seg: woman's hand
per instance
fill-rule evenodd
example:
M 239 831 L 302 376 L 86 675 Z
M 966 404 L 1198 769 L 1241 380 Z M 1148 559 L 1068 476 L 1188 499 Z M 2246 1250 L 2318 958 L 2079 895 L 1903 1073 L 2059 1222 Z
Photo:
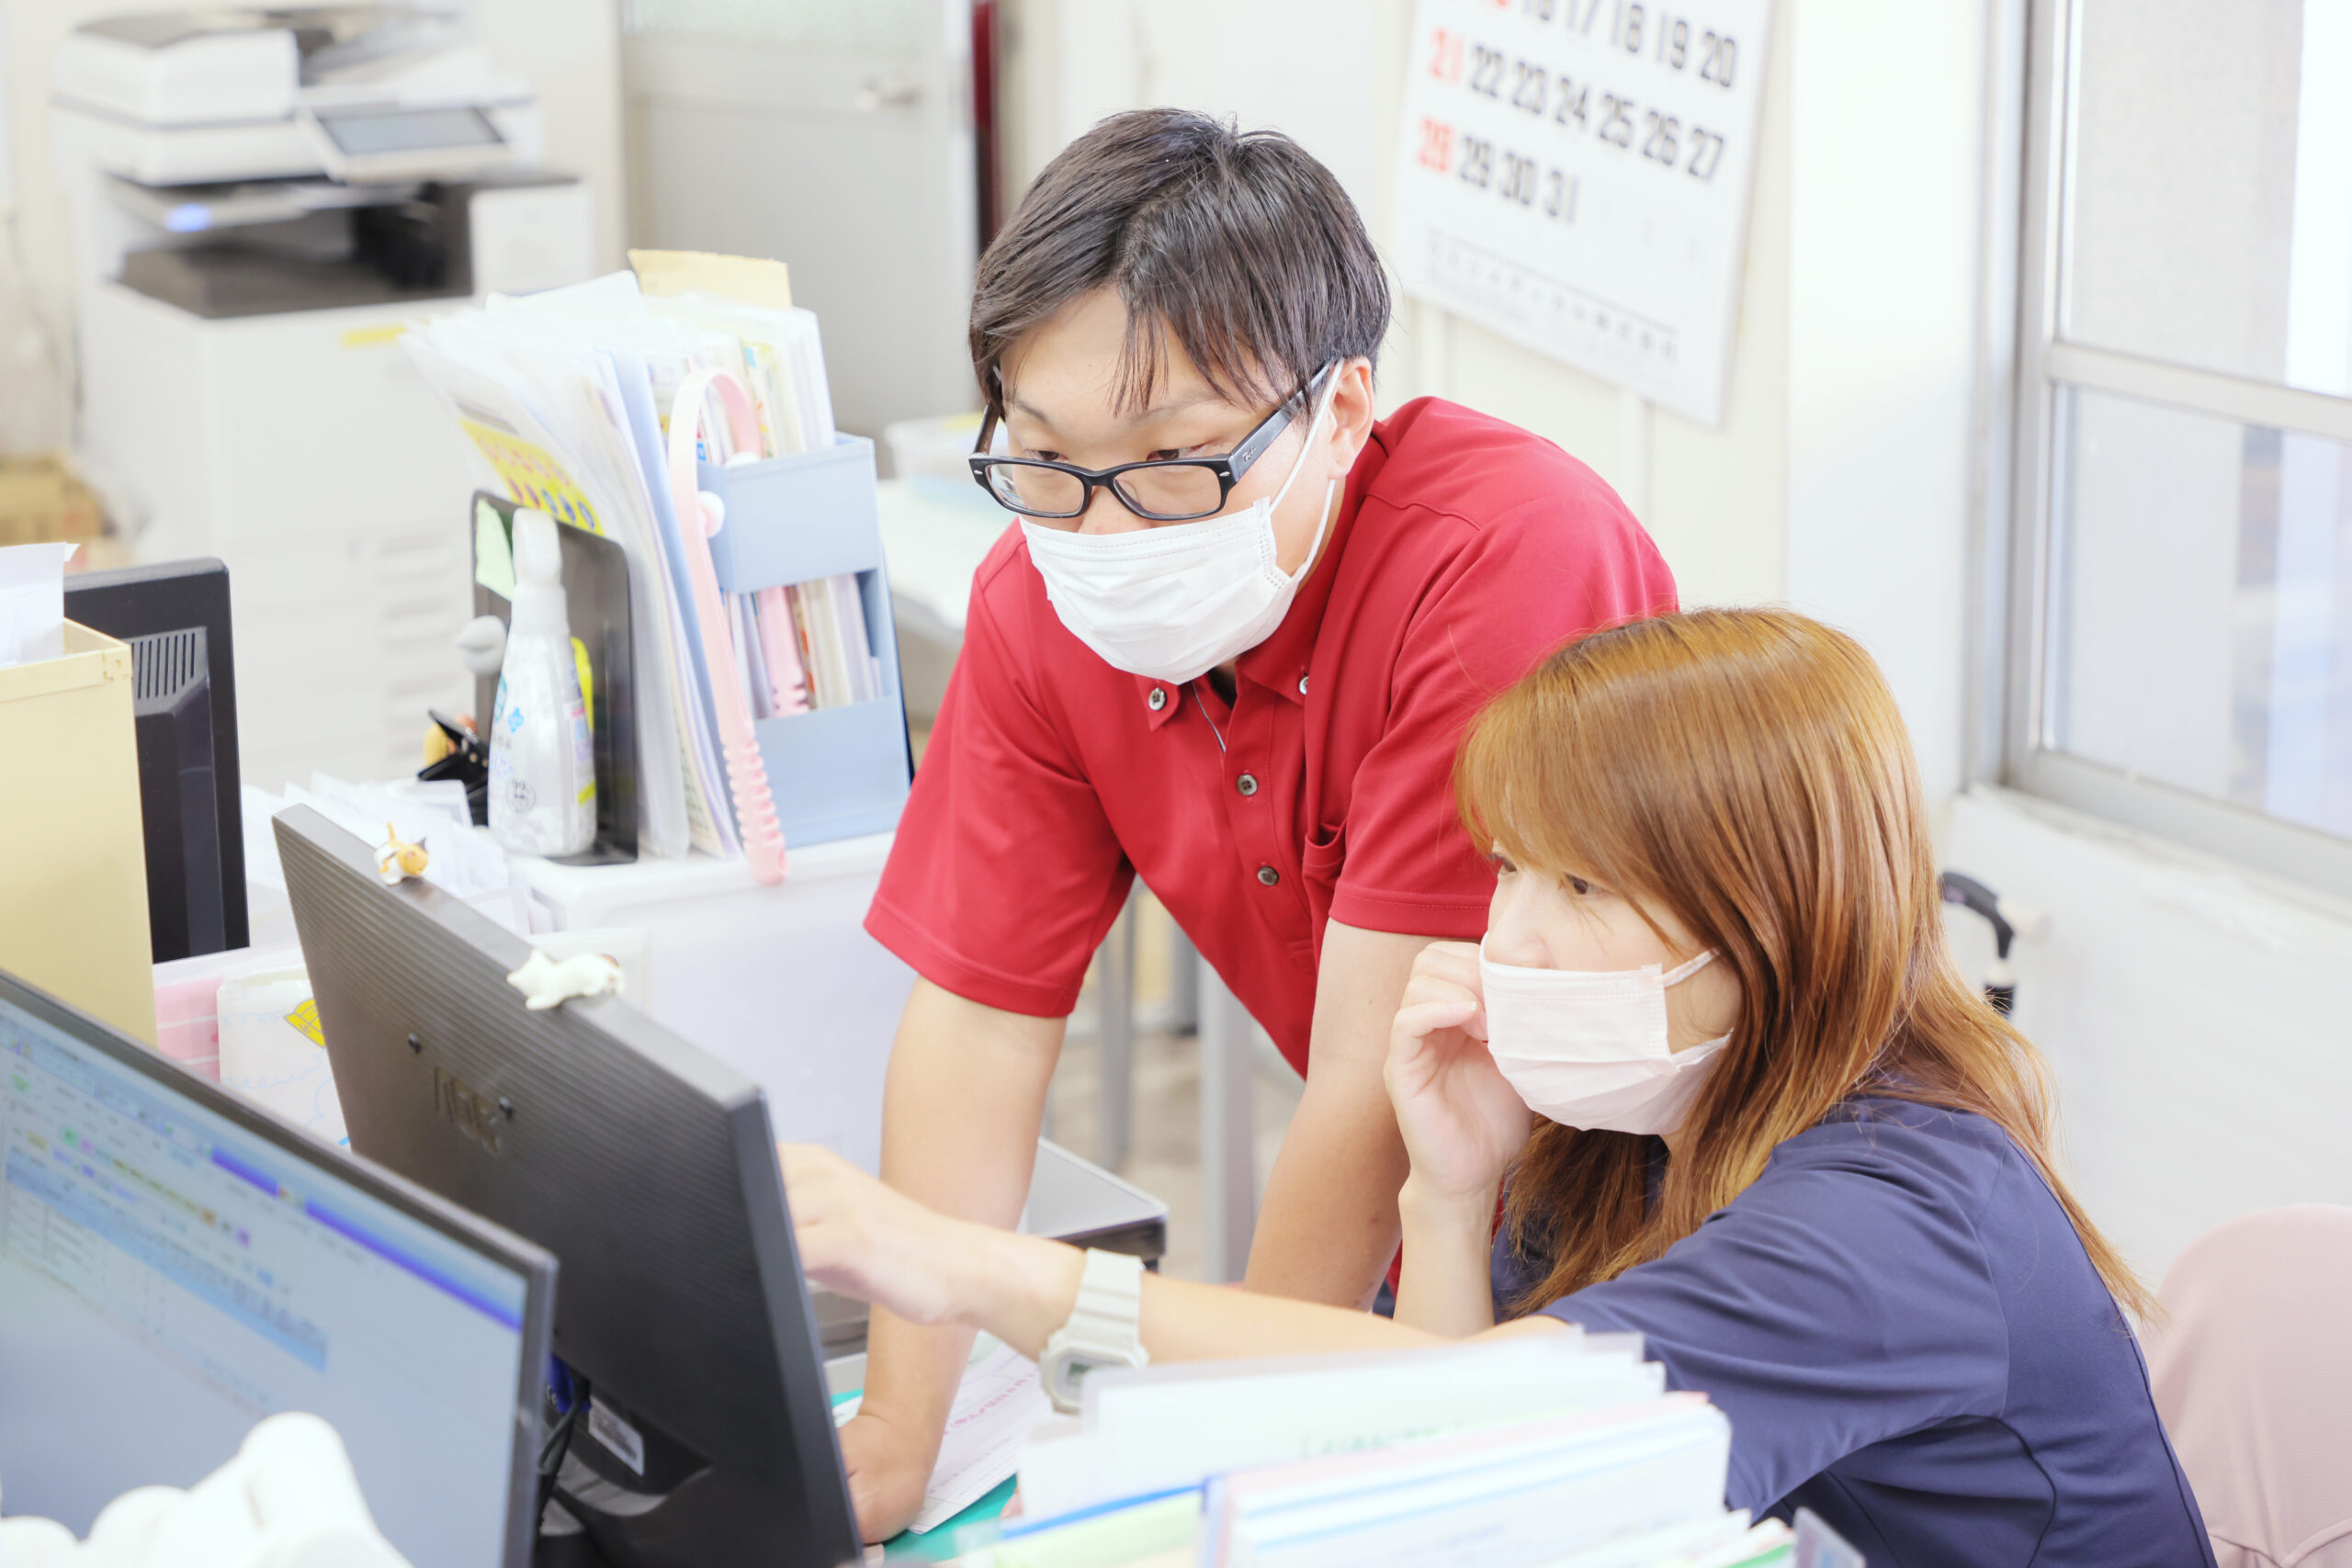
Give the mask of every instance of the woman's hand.
M 780 1145 L 779 1153 L 801 1266 L 809 1278 L 841 1294 L 884 1308 L 910 1322 L 936 1325 L 956 1321 L 956 1307 L 968 1302 L 976 1248 L 995 1233 L 944 1216 L 890 1189 L 820 1145 Z
M 1492 1195 L 1509 1161 L 1523 1147 L 1532 1129 L 1532 1113 L 1498 1069 L 1487 1046 L 1476 944 L 1440 941 L 1418 955 L 1395 1020 L 1385 1071 L 1385 1084 L 1411 1159 L 1410 1185 L 1423 1197 L 1446 1202 L 1483 1203 L 1491 1213 Z

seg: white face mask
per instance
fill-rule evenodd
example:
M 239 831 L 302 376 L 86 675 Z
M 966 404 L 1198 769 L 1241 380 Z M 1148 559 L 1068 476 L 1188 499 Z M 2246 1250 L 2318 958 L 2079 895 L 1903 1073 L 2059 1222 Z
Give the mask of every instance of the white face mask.
M 1498 964 L 1487 958 L 1481 944 L 1480 967 L 1487 1032 L 1491 1053 L 1503 1076 L 1535 1112 L 1569 1127 L 1653 1134 L 1678 1132 L 1729 1034 L 1676 1052 L 1670 1046 L 1666 991 L 1702 968 L 1715 955 L 1709 951 L 1666 973 L 1656 964 L 1627 971 L 1576 972 Z
M 1262 642 L 1282 623 L 1298 587 L 1314 565 L 1331 515 L 1337 479 L 1328 487 L 1317 532 L 1299 571 L 1286 574 L 1279 569 L 1272 517 L 1306 464 L 1338 379 L 1335 376 L 1308 424 L 1301 452 L 1277 493 L 1233 513 L 1113 535 L 1083 535 L 1022 521 L 1031 558 L 1045 581 L 1050 601 L 1066 627 L 1115 669 L 1181 685 Z

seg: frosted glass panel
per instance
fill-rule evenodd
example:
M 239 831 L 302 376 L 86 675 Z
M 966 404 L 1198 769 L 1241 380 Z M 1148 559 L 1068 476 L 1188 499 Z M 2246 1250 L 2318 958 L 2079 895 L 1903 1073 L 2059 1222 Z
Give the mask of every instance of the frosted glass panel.
M 2087 344 L 2337 395 L 2352 394 L 2352 5 L 2333 0 L 2077 0 L 2070 122 L 2062 337 Z
M 917 54 L 935 51 L 944 21 L 939 0 L 625 0 L 625 27 L 631 35 L 733 41 L 795 48 L 822 52 Z
M 2052 623 L 2043 744 L 2147 778 L 2344 835 L 2352 835 L 2352 455 L 2342 444 L 2077 389 L 2061 393 L 2052 561 Z

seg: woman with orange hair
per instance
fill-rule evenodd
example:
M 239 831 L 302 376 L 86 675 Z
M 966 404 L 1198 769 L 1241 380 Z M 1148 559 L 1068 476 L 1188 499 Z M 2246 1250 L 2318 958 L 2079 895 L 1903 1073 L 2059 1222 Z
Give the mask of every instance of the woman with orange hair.
M 1419 959 L 1394 1027 L 1385 1078 L 1412 1160 L 1400 1203 L 1406 1258 L 1395 1320 L 1133 1274 L 1134 1264 L 933 1215 L 818 1150 L 784 1151 L 804 1263 L 815 1279 L 920 1321 L 971 1324 L 1042 1359 L 1050 1385 L 1097 1364 L 1401 1346 L 1474 1335 L 1638 1330 L 1672 1386 L 1704 1391 L 1733 1424 L 1728 1504 L 1768 1513 L 1811 1506 L 1876 1563 L 2212 1563 L 2201 1521 L 2158 1421 L 2124 1309 L 2145 1312 L 2148 1297 L 2055 1171 L 2050 1090 L 2040 1055 L 1962 978 L 1946 947 L 1923 797 L 1906 734 L 1878 669 L 1853 641 L 1797 614 L 1707 611 L 1623 625 L 1567 645 L 1487 707 L 1457 768 L 1464 819 L 1494 854 L 1498 877 L 1484 943 L 1433 943 Z

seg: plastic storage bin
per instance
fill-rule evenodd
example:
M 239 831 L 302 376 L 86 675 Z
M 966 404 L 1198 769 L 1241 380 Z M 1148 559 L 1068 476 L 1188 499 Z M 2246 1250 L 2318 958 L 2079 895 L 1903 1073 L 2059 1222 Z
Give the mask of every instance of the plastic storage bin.
M 731 467 L 700 466 L 698 484 L 725 502 L 724 525 L 710 542 L 718 584 L 727 593 L 747 592 L 842 574 L 857 577 L 871 654 L 879 663 L 881 695 L 867 702 L 760 720 L 754 728 L 786 846 L 826 842 L 894 829 L 908 793 L 911 773 L 895 627 L 877 518 L 874 444 L 864 436 L 842 435 L 831 449 Z

